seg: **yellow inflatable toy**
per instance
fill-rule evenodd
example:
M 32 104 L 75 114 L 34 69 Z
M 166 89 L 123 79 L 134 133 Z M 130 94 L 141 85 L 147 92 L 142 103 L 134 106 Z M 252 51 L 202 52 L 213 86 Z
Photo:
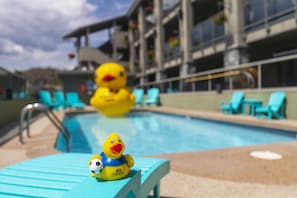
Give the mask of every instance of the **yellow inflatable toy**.
M 89 168 L 93 177 L 104 180 L 116 180 L 121 179 L 127 176 L 130 172 L 130 168 L 134 166 L 134 161 L 131 155 L 122 155 L 125 149 L 125 145 L 117 133 L 112 133 L 105 141 L 103 145 L 103 153 L 93 155 L 89 161 Z
M 96 91 L 94 95 L 90 100 L 90 104 L 96 108 L 99 112 L 107 116 L 120 116 L 128 112 L 129 112 L 130 108 L 134 105 L 135 99 L 134 95 L 126 88 L 126 80 L 127 76 L 125 68 L 119 64 L 110 62 L 111 63 L 105 63 L 98 67 L 95 73 L 95 81 L 99 88 Z

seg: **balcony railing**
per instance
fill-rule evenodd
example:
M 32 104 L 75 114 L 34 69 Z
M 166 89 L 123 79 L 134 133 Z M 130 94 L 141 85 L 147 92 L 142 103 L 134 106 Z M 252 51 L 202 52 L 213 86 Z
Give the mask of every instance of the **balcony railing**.
M 193 74 L 189 74 L 183 77 L 176 77 L 160 80 L 162 81 L 147 83 L 141 86 L 142 88 L 157 87 L 161 88 L 161 92 L 173 92 L 196 91 L 213 91 L 219 86 L 223 89 L 257 89 L 267 88 L 284 87 L 297 87 L 297 54 L 276 58 L 254 62 L 236 66 L 231 66 L 223 68 L 206 71 Z M 272 69 L 274 72 L 271 73 Z
M 204 47 L 206 47 L 214 44 L 223 40 L 224 38 L 224 25 L 223 23 L 219 24 L 215 23 L 213 19 L 214 18 L 210 18 L 197 24 L 193 27 L 192 35 L 193 41 L 193 51 L 195 51 Z
M 296 10 L 297 12 L 297 1 L 295 0 L 276 0 L 278 1 L 272 0 L 247 0 L 246 2 L 245 13 L 246 13 L 245 20 L 246 28 L 245 26 L 246 31 L 253 31 L 263 27 L 263 26 L 267 26 L 288 19 L 288 18 L 297 17 Z
M 178 58 L 180 58 L 182 54 L 179 44 L 175 46 L 171 47 L 169 43 L 165 43 L 164 59 L 165 62 Z

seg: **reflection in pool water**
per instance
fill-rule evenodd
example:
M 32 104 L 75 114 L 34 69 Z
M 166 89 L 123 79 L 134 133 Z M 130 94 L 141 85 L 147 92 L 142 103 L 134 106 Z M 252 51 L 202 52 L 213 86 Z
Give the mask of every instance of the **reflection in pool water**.
M 271 129 L 254 127 L 197 119 L 186 117 L 163 114 L 147 112 L 131 112 L 126 117 L 114 118 L 103 117 L 96 113 L 80 114 L 72 116 L 66 117 L 64 121 L 66 126 L 72 134 L 72 152 L 78 152 L 97 153 L 101 151 L 101 146 L 106 137 L 112 132 L 118 132 L 126 144 L 126 152 L 135 156 L 160 154 L 182 152 L 197 151 L 251 145 L 296 140 L 295 133 Z M 60 136 L 57 141 L 57 148 L 61 150 L 65 150 L 64 140 Z

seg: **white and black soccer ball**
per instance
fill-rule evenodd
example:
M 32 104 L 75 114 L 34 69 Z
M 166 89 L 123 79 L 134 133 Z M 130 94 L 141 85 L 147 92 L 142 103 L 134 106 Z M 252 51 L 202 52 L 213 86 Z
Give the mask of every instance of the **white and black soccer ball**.
M 94 159 L 90 161 L 89 165 L 89 169 L 92 173 L 97 174 L 98 174 L 102 171 L 103 167 L 103 164 L 101 160 L 97 159 Z

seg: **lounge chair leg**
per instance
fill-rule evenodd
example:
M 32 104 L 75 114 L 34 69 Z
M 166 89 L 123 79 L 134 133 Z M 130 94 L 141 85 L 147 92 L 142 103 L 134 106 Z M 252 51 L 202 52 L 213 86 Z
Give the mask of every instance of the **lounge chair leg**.
M 159 198 L 160 196 L 160 183 L 159 183 L 154 187 L 153 192 L 153 198 Z

